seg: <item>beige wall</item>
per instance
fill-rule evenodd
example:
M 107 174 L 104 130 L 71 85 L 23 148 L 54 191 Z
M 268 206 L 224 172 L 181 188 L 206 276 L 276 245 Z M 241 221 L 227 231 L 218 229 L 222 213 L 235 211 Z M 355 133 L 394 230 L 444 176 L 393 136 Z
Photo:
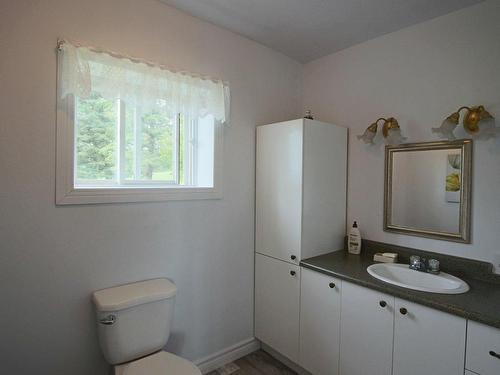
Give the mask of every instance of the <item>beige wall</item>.
M 258 44 L 179 12 L 155 0 L 0 0 L 0 221 L 0 372 L 7 374 L 106 374 L 106 365 L 99 351 L 90 294 L 93 290 L 136 280 L 165 276 L 173 279 L 178 287 L 173 331 L 167 348 L 190 359 L 199 359 L 253 336 L 254 164 L 255 124 L 294 119 L 298 114 L 301 65 Z M 224 196 L 223 200 L 55 207 L 54 201 L 55 161 L 56 41 L 58 37 L 69 38 L 228 80 L 232 90 L 232 124 L 225 134 L 224 165 Z
M 362 236 L 370 239 L 467 257 L 493 261 L 500 252 L 500 189 L 500 140 L 478 141 L 474 144 L 473 212 L 472 246 L 387 233 L 383 232 L 383 191 L 384 149 L 380 138 L 375 146 L 367 146 L 355 138 L 372 122 L 382 116 L 396 116 L 409 142 L 436 140 L 430 129 L 440 125 L 442 119 L 462 105 L 483 104 L 500 119 L 500 0 L 491 0 L 361 44 L 306 64 L 304 71 L 304 107 L 312 109 L 318 119 L 350 127 L 349 154 L 348 221 L 359 220 Z

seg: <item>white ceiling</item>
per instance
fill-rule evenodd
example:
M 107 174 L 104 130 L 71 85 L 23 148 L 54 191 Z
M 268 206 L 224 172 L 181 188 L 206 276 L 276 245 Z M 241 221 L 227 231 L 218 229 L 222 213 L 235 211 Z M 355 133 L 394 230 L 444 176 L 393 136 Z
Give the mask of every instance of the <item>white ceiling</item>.
M 307 62 L 381 35 L 478 3 L 483 0 L 160 0 L 166 3 L 197 17 L 238 33 L 281 52 L 301 62 Z

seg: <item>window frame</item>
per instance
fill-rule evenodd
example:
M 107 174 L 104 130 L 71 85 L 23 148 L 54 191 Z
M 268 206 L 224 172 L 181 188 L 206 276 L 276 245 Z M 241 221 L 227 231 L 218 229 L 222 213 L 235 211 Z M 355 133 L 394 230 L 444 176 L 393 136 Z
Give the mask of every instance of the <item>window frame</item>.
M 149 186 L 142 186 L 138 183 L 128 183 L 124 186 L 109 185 L 111 187 L 75 187 L 75 117 L 76 103 L 74 95 L 68 95 L 64 98 L 57 98 L 56 135 L 56 205 L 81 204 L 112 203 L 139 202 L 146 202 L 178 200 L 222 199 L 222 179 L 223 126 L 216 121 L 214 125 L 214 150 L 213 187 L 204 187 L 173 185 L 154 186 L 158 183 L 147 184 Z

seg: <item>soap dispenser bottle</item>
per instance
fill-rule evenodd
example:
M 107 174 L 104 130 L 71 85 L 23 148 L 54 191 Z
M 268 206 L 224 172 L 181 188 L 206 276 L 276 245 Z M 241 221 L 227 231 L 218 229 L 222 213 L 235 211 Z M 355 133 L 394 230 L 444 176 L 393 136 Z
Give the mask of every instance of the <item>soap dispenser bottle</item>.
M 352 254 L 360 254 L 361 248 L 361 241 L 362 243 L 360 232 L 356 221 L 354 221 L 348 237 L 348 252 Z

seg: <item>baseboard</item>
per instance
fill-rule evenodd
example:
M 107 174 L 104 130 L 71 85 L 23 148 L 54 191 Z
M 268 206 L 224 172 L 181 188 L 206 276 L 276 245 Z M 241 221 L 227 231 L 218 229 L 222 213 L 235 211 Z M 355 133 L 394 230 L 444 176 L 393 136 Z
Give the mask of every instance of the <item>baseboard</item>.
M 269 354 L 277 360 L 285 365 L 300 375 L 312 375 L 312 374 L 297 364 L 281 354 L 269 346 L 263 343 L 261 345 L 261 349 Z
M 257 350 L 259 350 L 261 345 L 259 341 L 252 337 L 210 355 L 195 361 L 194 362 L 199 368 L 203 374 L 205 374 L 247 355 Z

